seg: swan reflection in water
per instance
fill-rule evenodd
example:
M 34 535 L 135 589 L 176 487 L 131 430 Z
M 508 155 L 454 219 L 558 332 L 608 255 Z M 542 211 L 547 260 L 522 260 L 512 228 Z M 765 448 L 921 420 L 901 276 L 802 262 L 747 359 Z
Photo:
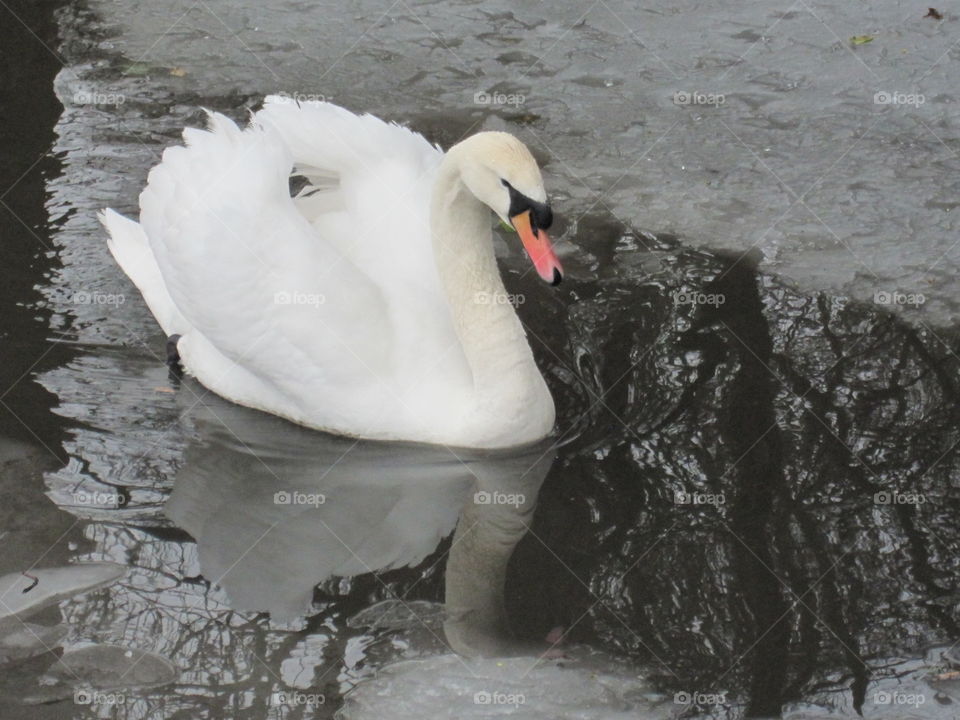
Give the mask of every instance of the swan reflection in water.
M 234 610 L 269 612 L 274 620 L 287 621 L 309 613 L 315 586 L 333 577 L 343 577 L 418 565 L 456 528 L 446 567 L 444 632 L 449 647 L 461 655 L 489 657 L 544 653 L 551 645 L 519 642 L 509 630 L 503 596 L 507 565 L 514 548 L 527 531 L 540 487 L 556 456 L 549 441 L 512 451 L 482 452 L 432 446 L 361 441 L 323 434 L 216 400 L 196 417 L 199 438 L 188 449 L 165 510 L 169 518 L 196 539 L 202 575 L 224 590 Z

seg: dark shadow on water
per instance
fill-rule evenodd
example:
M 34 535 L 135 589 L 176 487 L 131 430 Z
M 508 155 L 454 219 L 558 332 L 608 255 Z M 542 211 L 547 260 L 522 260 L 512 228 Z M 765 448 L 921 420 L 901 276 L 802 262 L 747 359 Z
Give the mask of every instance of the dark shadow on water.
M 775 412 L 776 380 L 767 367 L 772 360 L 773 345 L 760 296 L 757 273 L 746 262 L 735 256 L 719 278 L 705 286 L 704 292 L 725 298 L 723 305 L 706 305 L 700 325 L 733 337 L 746 351 L 729 387 L 730 401 L 720 420 L 720 438 L 736 461 L 723 475 L 737 490 L 730 503 L 729 532 L 738 541 L 733 547 L 733 578 L 747 612 L 740 640 L 751 675 L 747 711 L 749 715 L 776 715 L 783 704 L 789 642 L 788 609 L 781 582 L 771 569 L 779 529 L 774 520 L 774 505 L 784 493 L 786 483 L 782 442 Z M 706 368 L 712 376 L 716 368 Z
M 30 371 L 54 366 L 66 354 L 48 346 L 50 310 L 40 307 L 41 295 L 37 290 L 55 261 L 50 233 L 55 229 L 45 206 L 48 197 L 46 180 L 60 172 L 60 161 L 50 153 L 56 123 L 62 108 L 52 89 L 53 78 L 61 65 L 45 46 L 56 47 L 57 41 L 53 14 L 60 1 L 42 0 L 35 2 L 12 2 L 0 10 L 0 149 L 0 235 L 3 241 L 4 260 L 0 265 L 3 360 L 0 366 L 0 435 L 33 444 L 46 443 L 53 453 L 62 455 L 61 436 L 49 411 L 54 399 L 29 380 Z
M 756 272 L 748 262 L 684 251 L 662 258 L 660 270 L 570 289 L 570 295 L 591 298 L 567 305 L 569 337 L 547 331 L 538 350 L 553 371 L 568 423 L 586 406 L 598 410 L 566 447 L 542 494 L 533 534 L 521 543 L 514 561 L 513 612 L 527 623 L 558 620 L 558 600 L 541 588 L 554 587 L 567 604 L 561 615 L 568 623 L 586 612 L 573 637 L 603 643 L 654 664 L 669 689 L 688 692 L 731 693 L 741 698 L 746 716 L 777 716 L 785 703 L 812 698 L 856 713 L 871 700 L 870 684 L 894 676 L 899 657 L 922 657 L 927 647 L 957 638 L 957 421 L 958 344 L 955 332 L 918 329 L 881 311 L 822 295 L 805 295 Z M 561 361 L 545 346 L 568 348 Z M 531 567 L 535 587 L 523 587 Z

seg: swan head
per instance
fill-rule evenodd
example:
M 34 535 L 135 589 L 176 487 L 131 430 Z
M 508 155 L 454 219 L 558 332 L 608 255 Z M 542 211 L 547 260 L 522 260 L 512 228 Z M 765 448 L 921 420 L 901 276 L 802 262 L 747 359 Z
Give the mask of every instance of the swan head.
M 553 285 L 559 284 L 562 279 L 563 270 L 546 231 L 552 225 L 552 211 L 548 203 L 539 168 L 528 148 L 518 139 L 506 132 L 480 132 L 452 147 L 450 153 L 458 156 L 461 179 L 474 196 L 491 208 L 503 222 L 516 230 L 527 253 L 541 278 Z

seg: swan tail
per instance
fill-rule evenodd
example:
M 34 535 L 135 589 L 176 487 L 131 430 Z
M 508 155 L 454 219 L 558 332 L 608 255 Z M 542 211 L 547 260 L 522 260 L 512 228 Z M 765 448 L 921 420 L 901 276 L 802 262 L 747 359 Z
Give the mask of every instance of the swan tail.
M 150 247 L 147 237 L 140 224 L 108 208 L 98 213 L 98 218 L 108 233 L 108 248 L 119 265 L 141 293 L 148 307 L 166 334 L 185 333 L 189 328 L 170 296 Z

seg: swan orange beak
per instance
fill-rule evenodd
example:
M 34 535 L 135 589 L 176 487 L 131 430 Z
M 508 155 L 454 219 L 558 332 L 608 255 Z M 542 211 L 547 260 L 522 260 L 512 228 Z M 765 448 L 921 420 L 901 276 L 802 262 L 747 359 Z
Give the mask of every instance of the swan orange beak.
M 554 286 L 558 285 L 561 281 L 563 272 L 561 264 L 554 251 L 547 233 L 542 229 L 535 228 L 532 223 L 530 210 L 526 210 L 510 217 L 511 223 L 519 235 L 525 249 L 540 277 L 545 281 Z

